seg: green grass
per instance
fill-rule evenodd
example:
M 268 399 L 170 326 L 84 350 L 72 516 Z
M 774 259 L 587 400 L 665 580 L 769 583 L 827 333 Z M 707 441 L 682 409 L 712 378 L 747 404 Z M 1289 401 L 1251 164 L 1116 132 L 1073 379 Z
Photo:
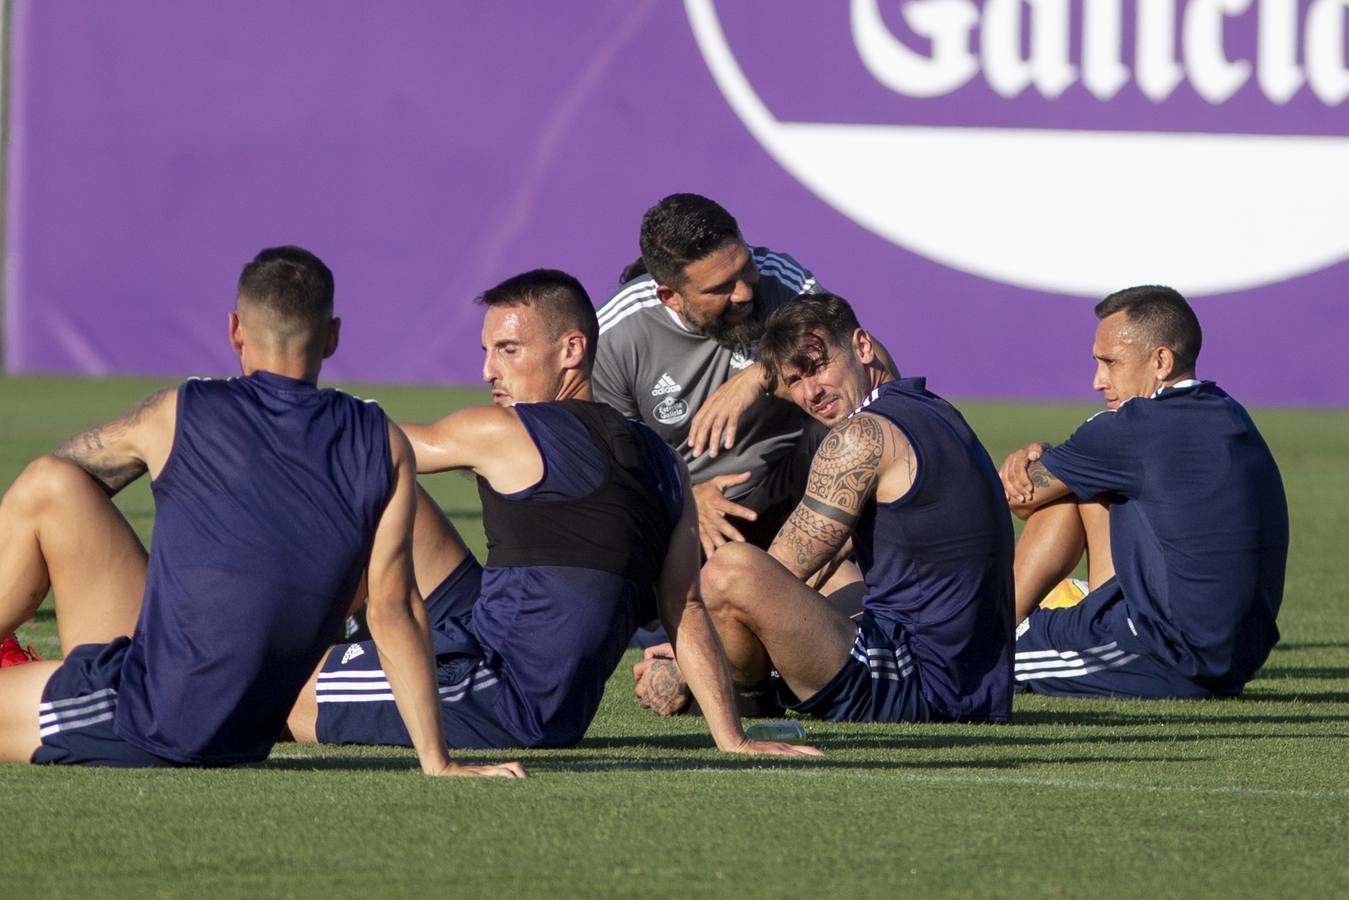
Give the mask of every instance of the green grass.
M 0 766 L 0 797 L 8 804 L 0 857 L 8 889 L 45 896 L 632 896 L 636 895 L 1141 897 L 1349 895 L 1349 632 L 1341 546 L 1349 527 L 1349 411 L 1256 410 L 1255 416 L 1279 459 L 1289 496 L 1293 539 L 1280 645 L 1242 700 L 1201 702 L 1073 701 L 1018 697 L 1011 726 L 899 726 L 806 724 L 827 757 L 788 765 L 714 753 L 698 719 L 656 720 L 635 706 L 627 667 L 619 668 L 589 736 L 574 750 L 520 753 L 534 777 L 524 783 L 436 781 L 420 777 L 407 750 L 280 746 L 266 765 L 235 770 L 118 772 Z M 26 461 L 81 428 L 120 412 L 157 383 L 0 377 L 0 484 L 8 484 Z M 1088 407 L 961 404 L 996 458 L 1027 439 L 1061 437 L 1091 411 Z M 354 387 L 404 419 L 426 419 L 479 396 L 478 392 Z M 460 476 L 440 476 L 427 485 L 480 552 L 483 540 L 473 485 Z M 142 535 L 148 537 L 153 508 L 146 488 L 137 484 L 117 500 Z M 55 654 L 54 626 L 45 613 L 21 635 Z

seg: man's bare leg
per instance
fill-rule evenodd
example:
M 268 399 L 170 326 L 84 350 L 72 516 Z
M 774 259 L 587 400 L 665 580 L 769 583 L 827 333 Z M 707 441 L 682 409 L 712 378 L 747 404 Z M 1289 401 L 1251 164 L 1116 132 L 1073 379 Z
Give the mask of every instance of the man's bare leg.
M 0 761 L 28 763 L 40 744 L 39 727 L 39 706 L 44 688 L 61 663 L 57 661 L 29 663 L 0 670 Z
M 52 456 L 43 456 L 29 465 L 0 500 L 0 635 L 11 632 L 35 613 L 50 588 L 54 592 L 58 630 L 63 654 L 83 643 L 104 643 L 120 635 L 131 635 L 136 622 L 145 586 L 147 553 L 129 524 L 96 481 L 76 465 Z
M 1109 514 L 1109 505 L 1101 502 L 1078 503 L 1078 507 L 1085 529 L 1088 560 L 1088 581 L 1089 589 L 1094 591 L 1115 575 L 1110 541 Z
M 1089 587 L 1094 590 L 1114 574 L 1110 553 L 1108 506 L 1099 501 L 1085 502 L 1065 500 L 1037 509 L 1029 515 L 1015 549 L 1014 566 L 1016 621 L 1021 622 L 1059 582 L 1070 575 L 1085 553 L 1089 553 Z
M 424 598 L 436 589 L 469 555 L 466 545 L 448 518 L 422 486 L 417 484 L 417 506 L 414 523 L 413 544 L 414 571 L 420 595 Z M 363 577 L 348 614 L 352 616 L 365 607 L 367 586 Z
M 317 718 L 318 714 L 317 691 L 318 677 L 329 656 L 325 654 L 298 696 L 287 719 L 286 725 L 291 740 L 304 743 L 317 743 Z
M 804 583 L 822 595 L 829 598 L 837 596 L 841 600 L 855 598 L 860 601 L 862 594 L 855 587 L 864 581 L 859 567 L 851 561 L 852 545 L 850 539 L 829 562 Z M 860 604 L 854 609 L 844 609 L 845 614 L 852 615 L 861 611 Z
M 1020 622 L 1032 611 L 1057 583 L 1070 574 L 1080 561 L 1086 548 L 1086 532 L 1076 501 L 1067 500 L 1042 507 L 1030 513 L 1015 548 L 1013 571 L 1014 575 L 1016 620 Z
M 702 570 L 702 590 L 729 663 L 734 680 L 747 685 L 761 681 L 775 668 L 795 695 L 805 701 L 836 676 L 848 658 L 858 627 L 849 617 L 831 607 L 821 595 L 807 587 L 764 551 L 743 543 L 724 544 Z
M 419 591 L 424 598 L 437 588 L 470 554 L 461 537 L 443 511 L 420 483 L 417 488 L 417 505 L 413 535 L 413 551 L 414 569 Z

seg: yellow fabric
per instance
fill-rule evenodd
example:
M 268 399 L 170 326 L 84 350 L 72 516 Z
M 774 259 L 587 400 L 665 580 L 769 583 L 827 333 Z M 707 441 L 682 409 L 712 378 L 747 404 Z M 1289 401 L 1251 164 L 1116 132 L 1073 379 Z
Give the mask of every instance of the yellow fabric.
M 1076 605 L 1084 598 L 1087 592 L 1085 583 L 1077 579 L 1068 578 L 1061 581 L 1054 588 L 1040 603 L 1041 608 L 1051 609 L 1068 608 Z

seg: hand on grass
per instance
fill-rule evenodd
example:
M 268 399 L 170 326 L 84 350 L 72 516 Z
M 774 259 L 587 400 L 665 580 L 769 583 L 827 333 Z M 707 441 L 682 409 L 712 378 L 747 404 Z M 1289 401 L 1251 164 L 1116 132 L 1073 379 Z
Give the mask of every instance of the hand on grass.
M 517 761 L 495 764 L 467 765 L 449 762 L 442 769 L 426 773 L 435 777 L 481 777 L 522 779 L 527 777 L 527 773 L 522 764 Z
M 823 756 L 823 752 L 814 746 L 795 744 L 773 741 L 756 741 L 745 737 L 740 744 L 732 748 L 728 752 L 740 754 L 783 756 L 805 756 L 816 757 Z

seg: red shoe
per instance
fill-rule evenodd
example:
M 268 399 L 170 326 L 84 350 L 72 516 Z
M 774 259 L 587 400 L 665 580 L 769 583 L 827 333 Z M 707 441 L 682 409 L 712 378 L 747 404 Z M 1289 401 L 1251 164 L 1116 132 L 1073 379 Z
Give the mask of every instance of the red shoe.
M 42 661 L 40 657 L 31 645 L 25 647 L 20 645 L 15 634 L 9 634 L 0 641 L 0 668 L 14 666 L 36 661 Z

